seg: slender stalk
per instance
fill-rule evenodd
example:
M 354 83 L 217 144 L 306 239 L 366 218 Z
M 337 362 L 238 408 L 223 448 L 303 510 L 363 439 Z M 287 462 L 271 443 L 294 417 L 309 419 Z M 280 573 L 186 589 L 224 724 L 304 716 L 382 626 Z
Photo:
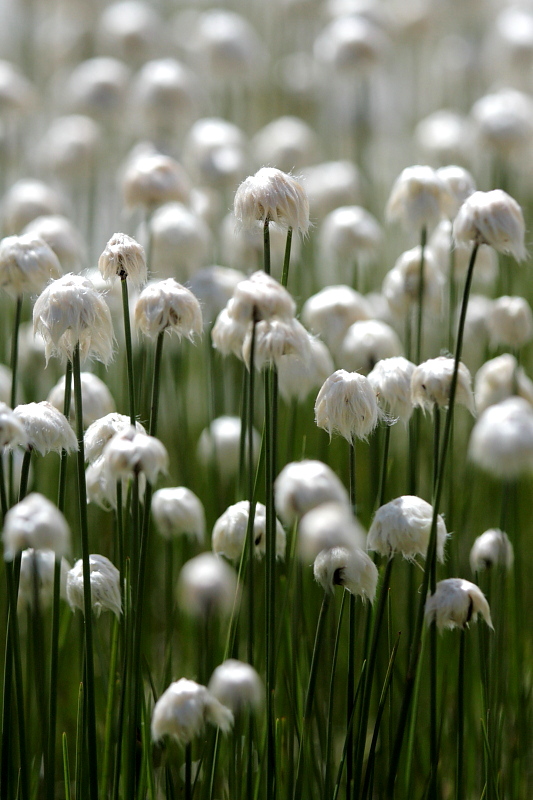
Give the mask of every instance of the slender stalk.
M 270 230 L 269 228 L 270 220 L 268 216 L 265 219 L 263 227 L 263 243 L 264 247 L 263 254 L 263 269 L 266 274 L 270 275 L 271 271 L 270 241 Z
M 60 623 L 59 616 L 60 604 L 61 558 L 56 555 L 54 567 L 54 577 L 50 658 L 49 708 L 48 761 L 48 773 L 46 777 L 46 800 L 53 800 L 55 788 L 55 759 L 57 703 L 58 660 L 59 646 L 59 631 Z M 60 464 L 58 494 L 58 509 L 63 513 L 65 508 L 67 465 L 68 453 L 63 449 L 60 458 Z M 72 379 L 72 363 L 69 359 L 66 368 L 63 413 L 68 418 L 70 414 Z
M 161 375 L 162 354 L 165 332 L 164 330 L 159 333 L 156 344 L 151 400 L 149 431 L 151 436 L 156 436 L 157 430 L 159 403 Z
M 437 777 L 439 756 L 438 749 L 438 719 L 437 656 L 437 633 L 435 621 L 430 624 L 429 633 L 429 643 L 430 667 L 429 671 L 430 685 L 430 779 L 428 796 L 429 800 L 436 800 L 437 792 Z M 433 409 L 434 425 L 434 448 L 433 491 L 436 489 L 439 467 L 440 431 L 440 411 L 436 402 Z M 436 550 L 433 550 L 432 559 L 426 567 L 430 572 L 429 584 L 430 592 L 434 593 L 436 586 Z
M 15 574 L 21 568 L 14 563 L 5 561 L 5 568 L 9 597 L 9 604 L 10 610 L 9 614 L 12 649 L 11 655 L 13 662 L 13 669 L 15 681 L 15 693 L 16 699 L 20 765 L 19 780 L 20 795 L 22 800 L 29 800 L 30 796 L 29 781 L 29 773 L 25 722 L 24 717 L 24 696 L 20 640 L 17 613 L 17 590 Z M 6 729 L 3 729 L 3 736 L 9 735 Z
M 416 359 L 416 364 L 420 364 L 422 359 L 422 337 L 423 317 L 424 303 L 425 281 L 425 252 L 427 240 L 427 229 L 424 225 L 421 232 L 421 243 L 420 245 L 421 251 L 418 290 L 417 326 L 417 333 L 415 353 Z
M 135 388 L 133 354 L 130 319 L 129 303 L 127 281 L 126 274 L 121 277 L 121 284 L 124 324 L 125 341 L 127 365 L 128 387 L 129 401 L 130 421 L 132 425 L 136 425 Z
M 93 643 L 92 626 L 92 610 L 89 551 L 89 537 L 87 511 L 87 497 L 85 479 L 84 435 L 83 426 L 83 408 L 81 382 L 80 349 L 78 341 L 74 350 L 73 360 L 74 393 L 76 413 L 76 431 L 78 443 L 77 462 L 79 508 L 83 574 L 84 614 L 84 631 L 86 670 L 86 728 L 89 769 L 89 795 L 92 800 L 98 800 L 98 781 L 95 696 Z
M 430 564 L 436 551 L 437 537 L 437 521 L 443 485 L 457 385 L 459 365 L 461 357 L 467 306 L 472 282 L 473 272 L 479 244 L 475 243 L 472 250 L 463 294 L 452 377 L 450 388 L 449 405 L 441 445 L 439 470 L 433 500 L 433 513 L 430 537 L 426 559 L 426 564 Z M 429 586 L 430 570 L 425 569 L 412 641 L 408 668 L 393 751 L 390 760 L 388 783 L 388 793 L 391 799 L 394 795 L 394 787 L 402 748 L 405 729 L 407 724 L 419 660 L 420 644 L 423 625 L 425 604 Z
M 285 247 L 283 267 L 281 283 L 282 287 L 287 287 L 288 283 L 288 277 L 290 265 L 290 259 L 293 230 L 290 226 L 287 231 L 286 245 Z
M 275 643 L 273 634 L 274 628 L 275 554 L 275 542 L 272 535 L 273 531 L 275 537 L 275 520 L 273 520 L 273 449 L 275 433 L 273 418 L 273 408 L 274 404 L 272 389 L 274 373 L 273 368 L 267 368 L 264 373 L 265 407 L 265 495 L 266 517 L 266 549 L 265 618 L 266 656 L 266 674 L 267 760 L 267 797 L 274 799 L 276 791 L 276 760 L 275 737 L 274 686 Z
M 22 307 L 22 295 L 18 295 L 16 302 L 11 345 L 11 364 L 12 378 L 10 398 L 11 409 L 16 408 L 18 371 L 18 346 L 19 330 L 21 321 Z
M 458 716 L 457 721 L 457 755 L 456 778 L 456 800 L 463 800 L 465 796 L 464 785 L 464 718 L 465 710 L 464 706 L 465 694 L 465 662 L 466 640 L 466 629 L 464 626 L 460 632 L 460 640 L 458 670 L 457 700 L 458 704 L 457 711 Z
M 386 425 L 384 432 L 383 452 L 378 495 L 378 507 L 381 507 L 385 502 L 388 461 L 390 441 L 391 425 Z
M 353 781 L 353 748 L 354 744 L 353 725 L 351 721 L 352 709 L 354 705 L 355 687 L 355 641 L 356 637 L 355 628 L 356 613 L 355 596 L 350 593 L 349 601 L 348 642 L 347 700 L 347 751 L 348 755 L 347 768 L 346 800 L 351 800 Z M 349 444 L 349 495 L 353 513 L 356 513 L 356 465 L 355 446 L 352 440 Z
M 330 599 L 330 594 L 325 591 L 318 620 L 314 645 L 312 656 L 301 729 L 301 733 L 293 800 L 300 800 L 302 795 L 303 775 L 303 768 L 305 761 L 305 753 L 312 709 L 317 675 L 319 654 L 322 645 L 322 641 L 326 617 Z
M 254 527 L 255 509 L 254 490 L 255 486 L 254 475 L 254 440 L 253 433 L 255 378 L 255 345 L 256 321 L 254 316 L 252 323 L 252 332 L 250 352 L 250 360 L 248 382 L 248 399 L 246 405 L 248 413 L 247 427 L 248 437 L 248 487 L 249 511 L 246 535 L 247 563 L 247 609 L 248 613 L 247 628 L 247 647 L 248 663 L 254 665 L 254 628 L 255 624 L 254 549 Z
M 24 453 L 21 471 L 19 488 L 18 501 L 19 502 L 24 499 L 27 493 L 31 460 L 33 450 L 32 446 L 28 446 Z
M 185 747 L 185 800 L 192 800 L 192 746 L 190 742 L 188 742 Z
M 347 590 L 342 592 L 341 608 L 339 614 L 334 647 L 332 661 L 329 687 L 327 721 L 325 767 L 325 793 L 326 797 L 330 797 L 331 793 L 331 756 L 332 742 L 334 692 L 336 667 L 342 627 L 343 615 Z

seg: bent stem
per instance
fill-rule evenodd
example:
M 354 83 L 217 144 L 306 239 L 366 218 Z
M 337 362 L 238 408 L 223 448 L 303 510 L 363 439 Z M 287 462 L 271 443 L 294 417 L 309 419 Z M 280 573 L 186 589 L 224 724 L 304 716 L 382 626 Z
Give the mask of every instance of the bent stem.
M 89 542 L 85 472 L 83 417 L 83 408 L 81 382 L 80 349 L 78 341 L 74 350 L 72 365 L 74 381 L 74 396 L 76 412 L 76 433 L 78 442 L 77 463 L 79 510 L 83 573 L 84 619 L 84 630 L 86 673 L 86 728 L 89 769 L 89 795 L 92 800 L 98 800 L 98 780 L 94 669 L 92 622 L 92 608 L 89 551 Z
M 437 527 L 438 511 L 441 501 L 453 415 L 458 378 L 459 365 L 461 357 L 467 308 L 475 262 L 479 246 L 477 242 L 473 246 L 463 293 L 452 377 L 450 390 L 448 411 L 440 449 L 439 466 L 433 501 L 433 512 L 431 530 L 426 559 L 427 566 L 432 563 L 435 557 L 437 541 Z M 431 569 L 425 568 L 412 642 L 404 690 L 395 740 L 390 762 L 388 781 L 388 794 L 392 799 L 403 743 L 404 735 L 408 720 L 419 660 L 421 638 L 423 626 L 425 605 L 430 582 Z

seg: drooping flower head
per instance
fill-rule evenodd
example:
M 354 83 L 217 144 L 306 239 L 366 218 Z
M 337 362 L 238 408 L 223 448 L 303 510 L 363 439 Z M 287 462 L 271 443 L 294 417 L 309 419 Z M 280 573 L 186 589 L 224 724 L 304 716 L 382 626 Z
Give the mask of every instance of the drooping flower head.
M 95 358 L 107 365 L 111 360 L 113 353 L 113 329 L 110 311 L 104 299 L 89 280 L 79 275 L 68 274 L 49 284 L 43 291 L 35 303 L 33 313 L 34 332 L 40 334 L 45 342 L 45 354 L 47 362 L 52 355 L 72 360 L 76 346 L 79 342 L 81 359 Z
M 241 557 L 243 548 L 245 544 L 249 519 L 249 501 L 245 500 L 228 507 L 215 523 L 212 534 L 212 549 L 218 555 L 223 555 L 230 560 L 237 562 Z M 253 550 L 256 558 L 262 558 L 266 552 L 266 507 L 261 503 L 256 503 L 253 524 Z M 283 559 L 285 554 L 286 537 L 285 532 L 278 520 L 276 520 L 276 541 L 275 546 L 277 558 Z
M 401 554 L 406 560 L 414 560 L 415 556 L 426 557 L 430 537 L 433 514 L 433 507 L 423 499 L 415 496 L 401 496 L 383 505 L 377 510 L 368 533 L 367 548 L 389 558 L 396 554 Z M 440 561 L 444 561 L 444 547 L 447 536 L 446 526 L 442 517 L 438 514 L 437 521 L 437 557 Z
M 98 618 L 102 611 L 109 610 L 119 618 L 122 610 L 120 587 L 120 574 L 118 570 L 107 557 L 93 553 L 89 557 L 91 596 L 92 609 Z M 83 563 L 80 558 L 67 574 L 67 599 L 72 609 L 78 608 L 84 613 L 84 592 Z
M 412 375 L 411 384 L 411 398 L 414 406 L 419 406 L 424 410 L 432 410 L 435 404 L 444 408 L 448 407 L 450 397 L 451 385 L 454 367 L 454 358 L 441 356 L 436 358 L 427 360 L 415 368 Z M 460 361 L 457 379 L 455 401 L 467 407 L 471 414 L 475 414 L 474 399 L 471 386 L 471 376 L 467 367 Z
M 152 739 L 156 742 L 168 734 L 182 744 L 188 744 L 192 739 L 203 731 L 206 721 L 218 727 L 224 732 L 229 731 L 233 724 L 233 714 L 229 708 L 222 704 L 209 692 L 207 688 L 193 681 L 183 678 L 171 684 L 156 702 L 152 715 L 151 728 Z
M 493 627 L 488 602 L 477 585 L 460 578 L 450 578 L 437 583 L 436 592 L 428 597 L 425 608 L 425 617 L 428 624 L 434 621 L 439 629 L 452 628 L 466 628 L 471 621 L 475 622 L 479 613 L 491 629 Z
M 514 552 L 513 547 L 506 533 L 498 529 L 489 529 L 476 538 L 470 552 L 470 565 L 473 572 L 478 572 L 495 566 L 500 565 L 508 569 L 512 567 L 514 559 Z
M 402 356 L 398 356 L 380 360 L 368 375 L 368 379 L 376 394 L 378 403 L 392 419 L 399 419 L 406 424 L 413 412 L 413 406 L 411 398 L 411 378 L 416 366 Z
M 199 303 L 194 294 L 172 278 L 150 284 L 141 292 L 135 307 L 135 320 L 136 324 L 143 334 L 149 338 L 155 339 L 164 331 L 177 334 L 179 338 L 184 336 L 193 342 L 195 335 L 201 335 L 203 326 L 202 313 Z
M 486 244 L 491 246 L 499 252 L 511 254 L 518 262 L 526 257 L 526 251 L 524 242 L 525 230 L 525 224 L 522 210 L 517 202 L 505 192 L 499 189 L 486 192 L 478 191 L 469 196 L 462 205 L 454 221 L 453 228 L 453 234 L 456 241 L 469 244 Z
M 245 227 L 254 227 L 259 220 L 264 224 L 266 220 L 277 224 L 284 228 L 290 228 L 305 234 L 309 226 L 309 204 L 304 190 L 294 177 L 273 167 L 264 167 L 254 175 L 247 178 L 237 189 L 234 202 L 234 211 L 236 219 Z
M 31 493 L 9 510 L 5 517 L 2 536 L 4 545 L 4 557 L 6 561 L 12 561 L 19 552 L 27 548 L 32 548 L 36 550 L 50 550 L 60 557 L 69 553 L 70 545 L 70 529 L 63 515 L 56 506 L 40 493 Z
M 382 414 L 378 407 L 374 390 L 366 377 L 357 373 L 338 370 L 326 380 L 319 392 L 315 404 L 315 421 L 318 427 L 325 429 L 331 435 L 335 432 L 340 433 L 348 442 L 352 443 L 354 439 L 366 439 L 371 432 L 375 429 Z

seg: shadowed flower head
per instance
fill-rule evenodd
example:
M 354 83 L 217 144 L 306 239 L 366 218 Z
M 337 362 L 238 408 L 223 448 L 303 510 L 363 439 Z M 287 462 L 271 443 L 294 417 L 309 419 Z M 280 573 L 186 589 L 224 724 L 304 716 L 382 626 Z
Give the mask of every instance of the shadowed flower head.
M 81 372 L 80 378 L 82 397 L 83 425 L 85 429 L 95 421 L 115 411 L 115 402 L 106 384 L 94 374 L 89 372 Z M 58 382 L 52 389 L 48 396 L 48 401 L 59 410 L 64 409 L 65 381 L 65 376 L 62 376 Z M 75 399 L 74 392 L 71 392 L 71 416 L 75 416 Z
M 120 587 L 120 573 L 110 560 L 103 555 L 91 554 L 89 558 L 92 609 L 98 618 L 102 611 L 110 610 L 118 619 L 122 611 Z M 78 608 L 84 613 L 84 594 L 83 563 L 80 558 L 67 574 L 67 599 L 72 609 Z
M 498 529 L 489 529 L 476 538 L 470 552 L 470 565 L 473 572 L 478 572 L 496 566 L 500 565 L 508 569 L 512 567 L 514 559 L 514 552 L 513 547 L 506 533 Z
M 183 678 L 171 684 L 156 702 L 152 715 L 151 728 L 152 740 L 157 741 L 167 735 L 173 737 L 181 744 L 187 744 L 203 732 L 206 721 L 219 728 L 224 732 L 228 732 L 233 724 L 233 714 L 230 709 L 223 705 L 209 692 L 207 688 L 193 681 Z
M 155 483 L 160 472 L 166 472 L 168 465 L 168 454 L 166 449 L 159 439 L 137 431 L 135 427 L 131 426 L 116 435 L 105 445 L 102 455 L 106 462 L 109 477 L 111 481 L 132 477 L 137 473 L 143 473 L 151 484 Z
M 298 552 L 301 559 L 305 561 L 315 559 L 321 550 L 329 550 L 333 548 L 346 548 L 350 550 L 363 550 L 366 539 L 366 533 L 354 515 L 349 505 L 336 502 L 324 502 L 308 511 L 301 519 L 298 531 Z
M 13 412 L 24 428 L 26 435 L 26 446 L 37 450 L 42 456 L 52 451 L 60 453 L 63 449 L 69 452 L 78 450 L 77 438 L 67 418 L 48 401 L 43 401 L 36 403 L 23 404 L 16 407 Z
M 56 555 L 52 550 L 46 549 L 36 550 L 30 548 L 23 550 L 21 559 L 18 601 L 18 610 L 27 607 L 33 608 L 35 596 L 35 572 L 37 577 L 38 601 L 41 608 L 48 608 L 51 604 L 53 598 L 54 582 L 54 575 Z M 66 588 L 67 574 L 70 567 L 67 561 L 63 557 L 61 561 L 60 584 L 60 597 L 66 600 Z
M 70 529 L 63 515 L 53 503 L 39 493 L 31 493 L 9 510 L 5 517 L 2 536 L 4 545 L 4 557 L 6 561 L 12 561 L 19 552 L 27 548 L 32 548 L 36 550 L 50 550 L 59 556 L 67 555 L 70 548 Z
M 52 355 L 72 360 L 76 345 L 79 343 L 81 359 L 95 358 L 107 365 L 111 360 L 113 353 L 113 329 L 110 311 L 104 299 L 89 280 L 79 275 L 68 274 L 48 284 L 35 303 L 33 313 L 34 332 L 40 334 L 45 342 L 45 353 L 47 362 Z
M 189 560 L 182 568 L 179 576 L 177 588 L 179 606 L 187 613 L 195 617 L 205 617 L 215 614 L 226 616 L 232 611 L 236 597 L 238 585 L 235 570 L 224 560 L 209 552 L 205 552 Z
M 489 627 L 493 628 L 488 602 L 477 585 L 460 578 L 450 578 L 437 583 L 436 592 L 428 597 L 425 608 L 425 619 L 428 624 L 434 621 L 439 629 L 452 628 L 466 628 L 471 621 L 475 622 L 479 613 L 481 615 Z
M 212 534 L 212 549 L 218 555 L 223 555 L 231 561 L 238 561 L 241 557 L 246 540 L 249 517 L 249 501 L 245 500 L 228 507 L 215 523 Z M 261 503 L 256 503 L 253 524 L 253 550 L 256 558 L 262 558 L 266 552 L 266 507 Z M 283 560 L 285 554 L 286 534 L 280 523 L 276 519 L 276 557 Z
M 449 403 L 452 378 L 454 367 L 454 358 L 441 356 L 436 358 L 428 360 L 417 366 L 413 372 L 411 382 L 411 394 L 413 405 L 421 407 L 425 411 L 432 411 L 435 404 L 441 407 L 447 408 Z M 467 367 L 460 361 L 457 379 L 455 401 L 465 406 L 471 414 L 475 414 L 475 407 L 471 384 L 471 376 Z
M 378 580 L 378 571 L 371 558 L 360 548 L 334 547 L 329 549 L 322 550 L 317 556 L 314 562 L 314 576 L 325 591 L 333 592 L 335 585 L 344 586 L 352 595 L 361 596 L 363 600 L 367 599 L 372 603 L 374 599 Z
M 520 475 L 533 473 L 533 409 L 529 402 L 520 397 L 511 397 L 488 407 L 480 416 L 472 430 L 468 450 L 469 458 L 484 470 L 502 479 L 513 479 Z
M 376 394 L 378 404 L 391 419 L 399 419 L 406 423 L 411 417 L 413 410 L 413 406 L 411 398 L 411 378 L 416 366 L 401 355 L 380 360 L 368 375 L 368 379 Z
M 265 222 L 266 220 L 277 224 L 284 228 L 291 228 L 305 234 L 309 226 L 309 205 L 305 191 L 294 177 L 273 167 L 264 167 L 254 175 L 247 178 L 239 187 L 235 195 L 234 206 L 235 217 L 244 228 L 254 227 L 258 221 Z
M 420 232 L 423 227 L 433 227 L 442 217 L 449 216 L 452 200 L 445 182 L 439 176 L 431 167 L 418 165 L 404 169 L 394 184 L 386 206 L 386 217 L 392 222 L 399 221 L 407 231 Z
M 144 248 L 133 238 L 123 233 L 115 233 L 108 242 L 98 261 L 98 267 L 104 280 L 113 282 L 118 276 L 121 280 L 127 278 L 134 286 L 138 287 L 144 284 L 147 278 L 147 268 Z
M 6 403 L 0 401 L 0 447 L 14 447 L 17 445 L 27 446 L 27 437 L 24 426 L 20 420 Z

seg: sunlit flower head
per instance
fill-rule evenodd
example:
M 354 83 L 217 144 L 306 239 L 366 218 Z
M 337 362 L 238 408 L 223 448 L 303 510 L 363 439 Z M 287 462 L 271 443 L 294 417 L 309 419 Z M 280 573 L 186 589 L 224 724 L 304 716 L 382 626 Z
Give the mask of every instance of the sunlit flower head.
M 290 228 L 305 234 L 309 226 L 309 204 L 304 190 L 294 177 L 273 167 L 264 167 L 254 175 L 247 178 L 239 187 L 236 193 L 234 203 L 234 211 L 236 219 L 245 227 L 254 227 L 258 221 L 263 222 L 267 221 L 275 223 L 284 228 Z
M 102 611 L 110 610 L 119 619 L 122 609 L 120 587 L 120 574 L 118 570 L 107 557 L 95 554 L 90 554 L 89 559 L 91 595 L 92 610 L 98 618 Z M 72 609 L 78 608 L 84 613 L 84 592 L 83 563 L 80 558 L 67 574 L 67 599 Z
M 493 628 L 489 606 L 485 597 L 477 585 L 460 578 L 450 578 L 437 583 L 436 592 L 428 597 L 425 608 L 425 619 L 428 624 L 435 622 L 439 629 L 454 628 L 466 628 L 470 622 L 476 622 L 479 613 L 490 628 Z
M 467 198 L 461 207 L 454 221 L 453 228 L 453 234 L 456 241 L 460 243 L 473 244 L 486 244 L 491 246 L 499 252 L 511 254 L 518 261 L 525 259 L 526 251 L 524 242 L 525 232 L 525 224 L 522 210 L 517 202 L 505 192 L 499 189 L 487 192 L 476 191 Z

